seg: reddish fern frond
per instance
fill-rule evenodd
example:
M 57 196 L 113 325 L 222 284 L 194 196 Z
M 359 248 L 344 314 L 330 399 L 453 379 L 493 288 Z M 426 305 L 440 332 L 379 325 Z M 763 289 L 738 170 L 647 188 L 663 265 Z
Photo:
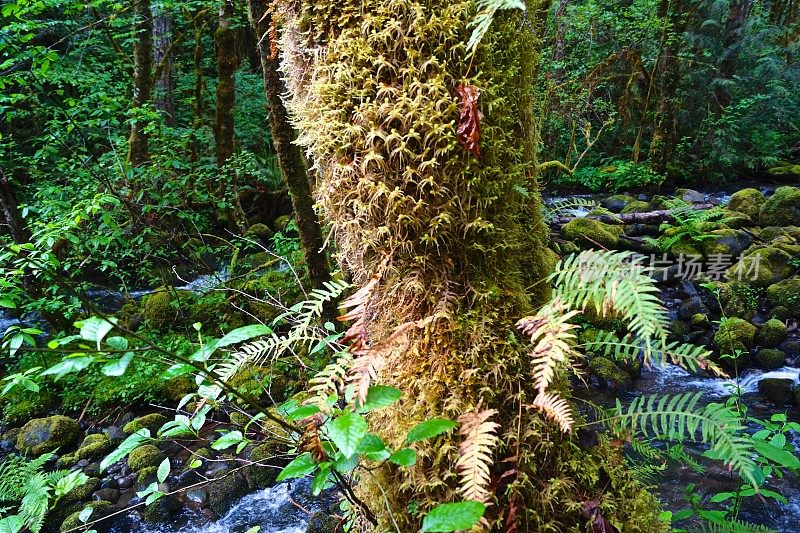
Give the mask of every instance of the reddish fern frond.
M 342 322 L 353 321 L 353 322 L 346 332 L 344 338 L 344 342 L 352 342 L 355 350 L 359 349 L 367 342 L 366 318 L 368 305 L 372 295 L 380 280 L 381 276 L 376 273 L 369 282 L 343 302 L 340 307 L 350 310 L 337 319 Z
M 527 406 L 544 414 L 546 418 L 557 423 L 561 430 L 565 433 L 570 433 L 574 424 L 574 420 L 572 410 L 568 402 L 563 398 L 555 394 L 541 392 L 536 397 L 533 403 Z
M 463 415 L 458 419 L 461 425 L 460 432 L 464 439 L 460 447 L 460 456 L 456 465 L 461 477 L 459 491 L 465 499 L 486 503 L 489 497 L 490 467 L 493 463 L 492 450 L 498 439 L 496 432 L 500 425 L 489 420 L 493 415 L 497 414 L 497 410 L 484 410 L 479 412 L 471 412 Z
M 572 343 L 575 338 L 573 331 L 577 326 L 568 322 L 578 311 L 565 312 L 563 307 L 557 299 L 556 301 L 542 308 L 537 315 L 526 317 L 517 322 L 517 326 L 524 334 L 529 335 L 534 346 L 532 352 L 534 385 L 541 395 L 553 380 L 557 366 L 566 362 L 573 351 Z

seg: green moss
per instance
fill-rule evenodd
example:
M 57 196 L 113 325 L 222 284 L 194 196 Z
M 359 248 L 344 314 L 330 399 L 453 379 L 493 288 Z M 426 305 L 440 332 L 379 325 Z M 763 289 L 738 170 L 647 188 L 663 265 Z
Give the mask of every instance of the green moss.
M 11 424 L 15 424 L 30 420 L 47 414 L 48 410 L 54 405 L 54 399 L 50 391 L 42 387 L 39 392 L 35 392 L 26 390 L 16 391 L 2 398 L 2 417 L 5 422 Z
M 622 214 L 631 213 L 635 213 L 646 212 L 651 210 L 650 204 L 648 202 L 636 200 L 627 204 L 621 212 Z
M 247 467 L 244 472 L 245 478 L 250 489 L 263 489 L 274 485 L 277 476 L 285 462 L 279 457 L 285 454 L 286 450 L 285 446 L 275 441 L 270 441 L 254 447 L 250 455 L 249 460 L 257 464 Z
M 786 354 L 782 351 L 771 348 L 764 348 L 759 351 L 756 356 L 756 361 L 759 367 L 765 370 L 773 370 L 782 367 L 786 365 Z
M 733 355 L 737 352 L 746 352 L 754 345 L 757 328 L 747 321 L 739 318 L 726 318 L 723 319 L 717 332 L 714 337 L 714 341 L 719 348 L 722 355 Z
M 623 230 L 622 226 L 609 225 L 596 220 L 585 218 L 575 218 L 563 226 L 562 233 L 565 238 L 582 246 L 590 248 L 597 248 L 602 247 L 609 248 L 615 248 L 619 242 L 619 237 Z
M 630 196 L 622 194 L 613 195 L 601 201 L 602 205 L 610 211 L 618 213 L 622 211 L 631 203 L 637 201 L 636 199 Z
M 593 375 L 597 377 L 601 386 L 616 390 L 623 390 L 628 388 L 632 382 L 632 378 L 628 373 L 621 369 L 612 361 L 604 357 L 595 357 L 589 362 L 589 367 Z
M 768 303 L 774 306 L 781 306 L 789 310 L 795 316 L 800 316 L 800 282 L 800 278 L 793 278 L 778 282 L 768 287 L 766 292 Z
M 268 226 L 262 223 L 257 223 L 249 227 L 243 237 L 259 242 L 263 245 L 268 245 L 273 237 L 274 233 Z
M 89 501 L 94 493 L 100 485 L 100 479 L 91 476 L 85 483 L 73 489 L 65 495 L 59 500 L 60 503 L 65 505 Z
M 727 272 L 728 279 L 739 281 L 757 287 L 766 287 L 779 281 L 791 274 L 791 255 L 777 246 L 751 246 L 744 254 L 741 261 L 729 268 Z
M 89 507 L 93 510 L 88 520 L 91 521 L 105 517 L 113 513 L 116 509 L 116 505 L 103 501 L 95 501 L 87 504 L 85 507 Z M 83 523 L 80 519 L 80 515 L 84 508 L 74 512 L 67 517 L 58 530 L 62 533 L 74 529 L 79 528 Z
M 587 217 L 598 217 L 605 216 L 612 217 L 616 220 L 620 220 L 614 212 L 604 207 L 597 207 L 588 213 Z
M 157 329 L 162 329 L 174 322 L 176 318 L 176 310 L 172 305 L 172 295 L 168 289 L 160 289 L 153 293 L 143 298 L 142 307 L 142 315 L 149 325 Z
M 698 330 L 704 330 L 710 328 L 710 322 L 708 316 L 702 313 L 698 313 L 693 315 L 690 322 L 692 327 Z
M 755 220 L 758 217 L 760 209 L 766 202 L 766 197 L 757 189 L 749 188 L 738 191 L 732 195 L 728 204 L 728 208 L 733 211 L 740 212 Z
M 137 472 L 137 483 L 140 488 L 144 488 L 150 485 L 152 482 L 157 481 L 157 466 L 148 466 L 143 468 Z
M 759 223 L 763 226 L 800 226 L 800 188 L 786 186 L 778 189 L 761 207 L 759 211 Z
M 156 467 L 164 460 L 165 456 L 155 445 L 148 444 L 140 446 L 133 450 L 129 455 L 127 460 L 128 464 L 132 471 L 138 472 L 147 467 Z
M 760 346 L 766 348 L 774 348 L 787 339 L 788 335 L 788 330 L 786 325 L 778 319 L 769 319 L 760 329 L 756 337 L 756 343 Z
M 164 383 L 164 393 L 169 400 L 175 403 L 179 402 L 186 395 L 197 391 L 197 386 L 194 379 L 190 376 L 180 376 L 169 380 Z
M 794 398 L 793 390 L 794 386 L 793 380 L 780 378 L 765 378 L 758 382 L 759 393 L 772 402 L 781 406 L 790 404 Z
M 208 505 L 213 511 L 219 515 L 224 515 L 236 501 L 247 492 L 248 486 L 244 476 L 238 472 L 234 472 L 214 481 L 208 486 L 209 500 Z
M 123 431 L 128 434 L 131 434 L 140 429 L 147 428 L 153 436 L 170 419 L 159 413 L 153 413 L 136 418 L 123 426 Z
M 729 283 L 719 283 L 718 286 L 720 290 L 720 300 L 723 306 L 725 316 L 730 317 L 740 318 L 748 320 L 753 316 L 757 308 L 762 291 L 758 289 L 741 282 L 734 281 Z
M 79 431 L 78 423 L 73 419 L 59 415 L 31 420 L 22 427 L 17 442 L 17 449 L 28 455 L 37 456 L 60 449 L 66 448 L 76 441 Z

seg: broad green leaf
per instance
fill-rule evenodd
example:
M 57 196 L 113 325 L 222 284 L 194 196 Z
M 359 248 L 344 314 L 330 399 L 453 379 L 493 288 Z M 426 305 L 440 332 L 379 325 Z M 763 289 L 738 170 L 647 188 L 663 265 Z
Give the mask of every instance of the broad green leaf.
M 204 361 L 218 349 L 243 342 L 254 338 L 272 334 L 273 330 L 265 325 L 257 324 L 242 327 L 233 330 L 221 338 L 211 341 L 198 350 L 191 356 L 191 360 L 196 361 Z
M 299 478 L 304 477 L 314 471 L 317 466 L 310 453 L 306 452 L 293 459 L 280 473 L 275 480 L 278 482 L 288 479 Z
M 127 350 L 129 343 L 127 339 L 123 337 L 117 336 L 113 336 L 106 339 L 106 344 L 113 349 L 118 350 Z
M 328 479 L 330 475 L 330 465 L 321 465 L 319 470 L 315 474 L 312 480 L 312 493 L 314 496 L 318 496 L 326 486 Z
M 102 367 L 102 373 L 107 376 L 116 377 L 124 375 L 128 367 L 134 356 L 133 352 L 127 352 L 118 359 L 110 361 Z
M 726 501 L 736 496 L 736 493 L 732 492 L 722 492 L 714 494 L 710 500 L 713 503 L 717 503 L 721 502 Z
M 373 385 L 368 389 L 366 401 L 359 409 L 360 412 L 366 412 L 386 407 L 393 404 L 401 398 L 402 392 L 398 389 L 393 387 L 382 385 Z
M 64 358 L 61 362 L 43 371 L 41 375 L 55 375 L 57 380 L 70 373 L 80 372 L 89 366 L 94 360 L 92 357 L 83 355 L 77 355 Z
M 485 512 L 486 506 L 480 502 L 470 501 L 442 504 L 435 507 L 423 518 L 422 532 L 444 532 L 465 531 L 470 529 L 476 525 Z
M 352 456 L 367 433 L 368 425 L 366 421 L 361 415 L 354 413 L 347 413 L 333 420 L 326 424 L 327 434 L 339 450 L 348 458 Z
M 195 372 L 197 370 L 194 366 L 187 364 L 175 364 L 170 367 L 162 374 L 162 378 L 166 380 L 172 379 L 178 377 Z
M 146 441 L 150 439 L 150 431 L 146 428 L 142 428 L 128 437 L 112 452 L 101 461 L 100 466 L 100 471 L 102 472 L 111 465 L 124 458 L 133 450 Z
M 107 319 L 98 317 L 91 317 L 81 322 L 80 331 L 81 338 L 85 340 L 95 342 L 99 351 L 100 348 L 100 344 L 107 334 L 113 329 L 116 319 L 112 318 Z
M 0 299 L 0 307 L 14 309 L 16 308 L 16 305 L 12 300 L 8 299 Z
M 86 507 L 80 512 L 78 517 L 81 523 L 85 523 L 88 521 L 92 514 L 94 509 L 91 507 Z
M 158 467 L 157 472 L 157 478 L 160 483 L 164 483 L 170 472 L 170 463 L 169 458 L 165 458 Z
M 224 434 L 211 445 L 212 449 L 217 450 L 223 450 L 230 447 L 238 444 L 243 441 L 244 437 L 240 430 L 235 430 Z
M 420 423 L 410 430 L 406 438 L 407 443 L 417 442 L 431 438 L 455 428 L 458 424 L 452 420 L 441 418 L 434 418 Z
M 800 461 L 794 454 L 763 440 L 753 440 L 753 444 L 756 451 L 764 457 L 785 468 L 794 469 L 800 468 Z
M 417 458 L 417 454 L 413 449 L 409 448 L 404 448 L 396 452 L 389 457 L 389 461 L 402 467 L 408 467 L 413 466 L 416 462 Z
M 320 410 L 319 406 L 313 404 L 300 406 L 289 413 L 287 418 L 292 421 L 301 420 L 314 415 L 321 411 Z

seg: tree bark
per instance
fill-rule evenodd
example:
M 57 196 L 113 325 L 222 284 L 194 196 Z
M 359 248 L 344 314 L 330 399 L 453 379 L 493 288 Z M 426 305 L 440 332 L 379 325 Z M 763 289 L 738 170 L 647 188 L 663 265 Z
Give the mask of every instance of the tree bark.
M 555 82 L 559 84 L 564 82 L 566 72 L 564 64 L 565 58 L 565 46 L 566 28 L 567 24 L 565 16 L 569 0 L 559 0 L 559 4 L 554 16 L 556 27 L 556 33 L 554 45 L 553 60 L 559 65 L 554 72 Z
M 137 0 L 134 4 L 134 10 L 137 20 L 134 30 L 135 34 L 133 49 L 134 62 L 133 79 L 133 98 L 132 105 L 134 109 L 141 108 L 152 100 L 152 81 L 153 43 L 152 39 L 153 25 L 150 0 Z M 128 160 L 132 167 L 139 167 L 149 161 L 148 137 L 145 131 L 145 123 L 134 120 L 130 131 Z
M 173 53 L 171 49 L 173 35 L 172 20 L 169 14 L 164 12 L 154 13 L 153 21 L 154 65 L 163 65 L 160 70 L 161 74 L 156 81 L 155 107 L 163 113 L 165 124 L 169 126 L 175 126 L 176 112 L 174 94 L 175 84 L 173 64 Z
M 753 0 L 731 0 L 729 14 L 727 19 L 722 50 L 719 65 L 719 79 L 728 80 L 732 79 L 736 71 L 740 54 L 742 37 L 748 21 L 753 4 Z M 718 83 L 715 92 L 718 108 L 721 113 L 730 103 L 731 97 L 725 85 Z
M 218 76 L 218 82 L 216 94 L 215 134 L 216 159 L 219 167 L 223 167 L 235 152 L 234 123 L 234 111 L 236 100 L 235 74 L 239 65 L 239 59 L 236 47 L 236 31 L 232 28 L 234 13 L 233 0 L 222 0 L 219 15 L 219 25 L 215 33 L 216 53 Z
M 278 56 L 273 56 L 271 48 L 270 26 L 271 18 L 267 15 L 267 2 L 263 0 L 248 0 L 248 9 L 251 22 L 255 31 L 258 51 L 260 58 L 269 117 L 272 140 L 279 164 L 290 194 L 311 284 L 316 288 L 322 288 L 325 281 L 330 281 L 330 270 L 327 258 L 324 252 L 324 240 L 319 222 L 313 206 L 314 201 L 306 165 L 299 147 L 294 143 L 295 135 L 289 120 L 287 111 L 281 98 L 284 88 L 278 70 Z M 335 318 L 335 309 L 331 309 L 327 319 Z
M 202 127 L 203 117 L 203 92 L 204 84 L 203 67 L 202 63 L 203 59 L 203 48 L 202 44 L 203 30 L 205 27 L 205 22 L 201 22 L 199 13 L 193 17 L 194 23 L 193 31 L 194 37 L 193 62 L 194 79 L 193 98 L 193 112 L 192 131 L 190 137 L 190 162 L 195 163 L 199 160 L 198 145 L 198 140 L 199 132 Z
M 349 376 L 362 385 L 373 377 L 404 392 L 401 401 L 370 415 L 370 428 L 393 448 L 403 447 L 407 431 L 420 421 L 438 417 L 454 418 L 478 410 L 493 409 L 501 441 L 493 451 L 492 486 L 486 529 L 511 531 L 582 530 L 591 528 L 579 502 L 600 496 L 616 503 L 612 523 L 626 523 L 626 531 L 660 531 L 654 503 L 619 466 L 618 452 L 603 444 L 588 452 L 525 406 L 535 397 L 527 349 L 514 335 L 515 323 L 550 297 L 545 279 L 555 260 L 541 214 L 537 180 L 533 77 L 539 58 L 538 42 L 518 10 L 499 11 L 473 58 L 465 57 L 473 3 L 445 0 L 297 0 L 280 13 L 282 24 L 282 70 L 288 83 L 287 107 L 317 173 L 317 197 L 331 223 L 340 257 L 365 295 L 358 313 L 359 334 L 368 348 L 360 353 Z M 385 465 L 361 476 L 355 491 L 377 517 L 377 531 L 419 531 L 421 517 L 436 503 L 461 500 L 456 464 L 461 437 L 453 431 L 416 446 L 417 464 L 403 469 Z M 478 151 L 456 129 L 480 132 Z M 480 91 L 476 109 L 463 95 Z M 404 342 L 381 342 L 401 330 Z M 542 4 L 530 1 L 527 13 L 537 13 Z

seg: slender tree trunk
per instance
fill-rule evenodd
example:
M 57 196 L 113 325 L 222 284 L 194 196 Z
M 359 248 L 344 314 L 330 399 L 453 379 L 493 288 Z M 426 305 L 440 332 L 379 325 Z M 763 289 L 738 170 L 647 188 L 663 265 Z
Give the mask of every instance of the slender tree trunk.
M 136 0 L 134 4 L 134 12 L 138 18 L 134 29 L 136 33 L 133 48 L 134 63 L 133 80 L 133 108 L 141 108 L 151 101 L 152 95 L 152 81 L 153 43 L 152 39 L 153 25 L 150 0 Z M 134 121 L 131 127 L 128 160 L 133 167 L 138 167 L 149 161 L 148 137 L 144 130 L 145 124 L 139 121 Z
M 174 96 L 175 82 L 174 77 L 172 45 L 172 20 L 169 14 L 162 12 L 154 14 L 153 20 L 154 54 L 154 65 L 163 65 L 160 76 L 156 81 L 155 107 L 163 113 L 165 122 L 169 126 L 174 126 L 176 112 Z
M 569 0 L 559 0 L 558 7 L 555 13 L 556 34 L 555 39 L 553 56 L 554 62 L 558 64 L 554 74 L 555 81 L 559 84 L 563 83 L 566 73 L 564 64 L 565 58 L 565 41 L 567 21 L 565 16 Z
M 289 120 L 287 112 L 281 97 L 284 89 L 278 70 L 278 60 L 271 50 L 270 24 L 271 18 L 266 16 L 266 0 L 247 0 L 250 19 L 255 31 L 258 50 L 260 57 L 273 144 L 281 170 L 290 193 L 310 280 L 313 286 L 318 288 L 331 279 L 329 265 L 323 249 L 324 241 L 320 225 L 313 207 L 314 201 L 307 169 L 300 148 L 294 143 L 295 135 Z
M 235 74 L 239 65 L 239 59 L 236 48 L 236 31 L 232 28 L 234 13 L 233 0 L 222 0 L 219 15 L 219 25 L 215 34 L 216 51 L 217 55 L 218 81 L 216 96 L 215 141 L 217 166 L 222 167 L 232 157 L 235 151 L 234 126 L 234 110 L 236 98 Z
M 731 80 L 735 74 L 741 49 L 741 43 L 753 4 L 753 0 L 731 0 L 729 14 L 726 23 L 725 33 L 719 67 L 719 79 L 724 80 Z M 718 83 L 715 92 L 717 102 L 720 112 L 730 104 L 731 98 L 726 86 Z
M 349 374 L 361 387 L 373 377 L 404 392 L 400 402 L 370 415 L 371 428 L 391 447 L 402 448 L 407 431 L 419 421 L 441 416 L 453 419 L 476 410 L 496 410 L 491 421 L 499 424 L 500 443 L 492 452 L 494 463 L 486 529 L 511 531 L 590 530 L 582 502 L 598 497 L 615 503 L 607 518 L 631 531 L 660 531 L 653 501 L 625 476 L 618 454 L 603 444 L 587 452 L 527 407 L 534 395 L 527 350 L 514 334 L 515 322 L 548 297 L 547 283 L 541 283 L 555 261 L 540 212 L 537 180 L 533 77 L 539 57 L 538 40 L 526 27 L 520 11 L 499 11 L 471 62 L 465 54 L 473 3 L 447 0 L 297 0 L 281 12 L 283 70 L 290 96 L 286 105 L 317 172 L 317 197 L 332 225 L 340 257 L 364 291 L 358 333 L 365 345 Z M 387 464 L 361 476 L 356 491 L 377 517 L 377 531 L 419 531 L 421 517 L 434 503 L 461 500 L 456 463 L 462 438 L 453 431 L 415 446 L 418 462 L 405 470 Z M 405 341 L 381 343 L 402 326 Z M 528 13 L 537 13 L 542 3 L 528 2 Z M 480 91 L 476 109 L 467 97 Z M 477 128 L 479 151 L 472 142 Z
M 200 18 L 197 14 L 194 18 L 194 26 L 193 30 L 194 38 L 193 61 L 194 80 L 193 99 L 193 112 L 192 131 L 190 137 L 190 161 L 195 163 L 199 160 L 198 145 L 198 140 L 199 132 L 202 127 L 203 119 L 203 90 L 204 86 L 203 67 L 202 63 L 203 59 L 203 49 L 202 40 L 205 23 L 201 23 Z

